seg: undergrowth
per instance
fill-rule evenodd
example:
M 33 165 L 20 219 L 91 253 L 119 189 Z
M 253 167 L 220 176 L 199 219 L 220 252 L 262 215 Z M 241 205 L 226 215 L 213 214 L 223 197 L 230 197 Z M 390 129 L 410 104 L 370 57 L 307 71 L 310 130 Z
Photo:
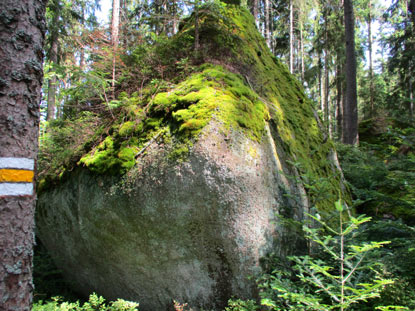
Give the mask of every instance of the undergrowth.
M 91 294 L 88 301 L 84 303 L 76 302 L 63 302 L 61 298 L 57 297 L 53 298 L 52 301 L 46 302 L 40 301 L 34 304 L 32 310 L 35 311 L 101 311 L 138 311 L 138 303 L 128 301 L 121 299 L 107 303 L 103 297 L 99 296 L 95 294 Z

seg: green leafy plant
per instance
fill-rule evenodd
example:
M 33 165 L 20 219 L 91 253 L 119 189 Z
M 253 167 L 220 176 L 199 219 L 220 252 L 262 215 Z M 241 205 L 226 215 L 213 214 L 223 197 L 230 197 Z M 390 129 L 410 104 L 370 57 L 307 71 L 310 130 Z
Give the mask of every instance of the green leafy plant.
M 360 226 L 370 221 L 371 217 L 359 216 L 355 217 L 349 214 L 340 200 L 335 203 L 336 210 L 335 217 L 322 217 L 318 214 L 309 216 L 318 226 L 303 226 L 306 236 L 313 242 L 309 255 L 289 257 L 292 263 L 292 273 L 276 271 L 264 278 L 261 283 L 263 288 L 261 304 L 273 310 L 282 310 L 286 309 L 293 310 L 349 310 L 360 302 L 380 296 L 380 292 L 388 285 L 393 283 L 392 280 L 382 278 L 376 269 L 377 264 L 373 260 L 365 260 L 367 255 L 372 251 L 380 248 L 384 245 L 390 243 L 385 241 L 379 242 L 374 241 L 357 244 L 353 242 Z M 326 256 L 317 256 L 319 249 Z M 389 306 L 387 310 L 396 310 L 396 307 Z
M 79 301 L 75 302 L 62 302 L 62 297 L 55 297 L 52 301 L 44 303 L 45 302 L 40 301 L 34 304 L 32 310 L 35 311 L 138 311 L 138 303 L 128 301 L 121 299 L 106 304 L 104 298 L 94 293 L 89 296 L 89 301 L 81 305 Z
M 225 311 L 254 311 L 259 309 L 259 307 L 257 306 L 255 301 L 251 300 L 231 299 L 228 302 L 228 307 L 225 308 Z

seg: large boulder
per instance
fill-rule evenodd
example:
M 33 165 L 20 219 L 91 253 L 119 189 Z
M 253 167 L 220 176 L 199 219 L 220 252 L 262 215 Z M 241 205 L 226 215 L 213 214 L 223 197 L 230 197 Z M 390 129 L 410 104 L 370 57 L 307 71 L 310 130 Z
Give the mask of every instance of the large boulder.
M 311 106 L 298 83 L 281 63 L 271 55 L 255 27 L 253 19 L 246 10 L 230 5 L 219 14 L 201 10 L 200 23 L 201 56 L 206 64 L 167 91 L 153 96 L 146 112 L 148 119 L 131 120 L 121 124 L 96 147 L 86 152 L 74 169 L 65 173 L 65 178 L 43 186 L 39 196 L 37 214 L 38 235 L 66 276 L 80 293 L 87 295 L 94 291 L 109 298 L 122 298 L 138 301 L 142 311 L 161 311 L 171 308 L 173 299 L 195 308 L 220 310 L 231 297 L 256 298 L 255 278 L 261 273 L 261 258 L 271 253 L 288 254 L 303 246 L 297 231 L 283 225 L 282 216 L 301 221 L 310 208 L 306 191 L 311 190 L 318 208 L 328 209 L 340 187 L 340 175 L 333 160 L 332 144 L 321 133 Z M 191 18 L 174 40 L 188 38 L 194 30 Z M 324 184 L 323 193 L 319 193 L 317 180 Z
M 194 146 L 186 162 L 172 164 L 166 163 L 163 149 L 156 146 L 146 155 L 146 159 L 136 167 L 134 175 L 121 180 L 96 175 L 80 168 L 64 183 L 41 195 L 38 202 L 38 224 L 39 235 L 77 290 L 85 294 L 95 291 L 109 298 L 121 297 L 140 302 L 140 310 L 167 310 L 173 299 L 189 303 L 193 307 L 221 308 L 231 296 L 255 297 L 254 281 L 247 278 L 257 276 L 260 271 L 260 258 L 271 252 L 286 252 L 295 246 L 295 237 L 288 234 L 278 224 L 277 217 L 281 210 L 289 207 L 300 219 L 303 212 L 298 205 L 287 198 L 287 193 L 302 199 L 304 192 L 302 185 L 290 183 L 280 171 L 284 162 L 279 159 L 276 145 L 269 131 L 260 144 L 235 131 L 225 136 L 218 129 L 218 124 L 212 123 Z

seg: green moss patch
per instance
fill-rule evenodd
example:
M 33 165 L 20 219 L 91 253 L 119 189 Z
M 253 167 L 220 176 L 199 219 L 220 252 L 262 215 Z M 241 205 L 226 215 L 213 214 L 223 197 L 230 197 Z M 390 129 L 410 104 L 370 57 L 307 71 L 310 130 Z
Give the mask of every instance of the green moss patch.
M 172 135 L 176 142 L 176 146 L 171 152 L 170 159 L 176 159 L 180 158 L 189 151 L 189 145 L 197 138 L 201 131 L 209 122 L 213 116 L 224 124 L 224 129 L 238 128 L 246 133 L 251 138 L 259 141 L 263 134 L 265 122 L 269 117 L 267 107 L 259 98 L 243 81 L 241 76 L 230 72 L 218 65 L 205 65 L 200 67 L 200 72 L 195 73 L 180 83 L 176 85 L 168 92 L 157 93 L 150 102 L 147 115 L 136 115 L 139 120 L 132 120 L 126 121 L 115 127 L 113 133 L 94 149 L 82 157 L 79 163 L 98 173 L 110 173 L 123 172 L 131 168 L 135 163 L 135 155 L 160 131 L 164 131 L 164 136 Z

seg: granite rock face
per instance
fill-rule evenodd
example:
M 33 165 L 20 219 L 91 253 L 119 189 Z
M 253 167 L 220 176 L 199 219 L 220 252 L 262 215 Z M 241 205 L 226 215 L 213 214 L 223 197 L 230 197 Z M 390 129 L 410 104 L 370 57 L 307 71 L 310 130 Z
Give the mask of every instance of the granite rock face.
M 174 165 L 165 162 L 163 148 L 156 143 L 128 178 L 118 179 L 92 174 L 84 169 L 79 169 L 63 184 L 40 195 L 38 203 L 38 234 L 48 249 L 52 251 L 57 262 L 77 290 L 86 295 L 94 291 L 110 298 L 120 297 L 140 302 L 140 310 L 167 310 L 174 300 L 189 303 L 191 307 L 220 310 L 231 296 L 255 297 L 254 281 L 247 279 L 261 272 L 260 258 L 274 250 L 283 254 L 289 252 L 296 243 L 295 237 L 276 224 L 276 217 L 288 204 L 294 217 L 301 218 L 305 210 L 292 208 L 299 202 L 289 202 L 286 196 L 288 192 L 302 198 L 305 190 L 298 184 L 290 184 L 281 170 L 290 171 L 278 154 L 278 148 L 268 127 L 262 143 L 255 142 L 235 130 L 226 136 L 218 130 L 221 125 L 213 123 L 204 130 L 202 136 L 192 149 L 187 161 Z M 307 202 L 303 201 L 302 207 L 307 206 Z

